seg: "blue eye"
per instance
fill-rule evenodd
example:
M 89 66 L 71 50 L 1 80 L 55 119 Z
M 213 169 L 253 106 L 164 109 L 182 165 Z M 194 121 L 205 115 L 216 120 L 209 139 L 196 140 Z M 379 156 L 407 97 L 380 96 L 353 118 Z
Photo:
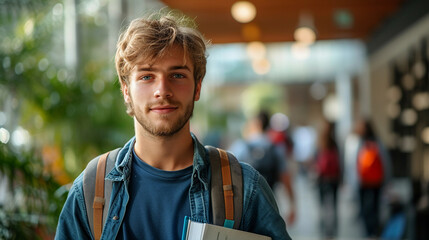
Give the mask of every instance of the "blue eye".
M 182 74 L 173 74 L 173 77 L 176 78 L 184 78 L 186 77 Z
M 145 81 L 153 79 L 151 78 L 153 77 L 149 75 L 145 75 L 141 77 L 140 78 L 140 79 Z

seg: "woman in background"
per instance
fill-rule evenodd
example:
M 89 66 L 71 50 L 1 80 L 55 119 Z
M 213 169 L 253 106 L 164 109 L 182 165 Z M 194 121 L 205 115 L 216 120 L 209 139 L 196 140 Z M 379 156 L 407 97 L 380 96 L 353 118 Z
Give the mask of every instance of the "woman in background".
M 327 121 L 324 121 L 321 131 L 319 135 L 318 149 L 316 153 L 316 170 L 319 190 L 320 210 L 320 226 L 323 236 L 328 239 L 335 237 L 337 235 L 338 217 L 337 191 L 340 183 L 341 175 L 340 159 L 337 144 L 335 140 L 335 124 Z

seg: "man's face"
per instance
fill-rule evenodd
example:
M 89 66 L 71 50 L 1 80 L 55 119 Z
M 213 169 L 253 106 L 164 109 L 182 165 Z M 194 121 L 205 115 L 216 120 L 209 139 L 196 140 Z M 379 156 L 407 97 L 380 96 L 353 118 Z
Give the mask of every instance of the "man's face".
M 195 101 L 199 100 L 200 95 L 201 81 L 195 82 L 193 75 L 194 71 L 192 63 L 188 57 L 185 61 L 183 48 L 174 45 L 163 57 L 157 59 L 151 63 L 145 63 L 137 64 L 131 72 L 129 86 L 123 85 L 122 88 L 125 101 L 131 105 L 136 123 L 136 131 L 143 131 L 154 136 L 169 136 L 173 135 L 185 127 L 189 128 L 189 120 L 192 114 Z

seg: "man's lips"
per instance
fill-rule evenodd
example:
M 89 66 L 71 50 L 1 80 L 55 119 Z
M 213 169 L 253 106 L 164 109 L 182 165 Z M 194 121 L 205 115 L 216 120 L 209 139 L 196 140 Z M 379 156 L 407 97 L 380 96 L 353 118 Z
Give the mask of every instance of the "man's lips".
M 176 110 L 178 108 L 175 106 L 168 105 L 164 106 L 158 106 L 152 107 L 151 106 L 150 111 L 157 113 L 159 113 L 163 114 L 172 112 Z

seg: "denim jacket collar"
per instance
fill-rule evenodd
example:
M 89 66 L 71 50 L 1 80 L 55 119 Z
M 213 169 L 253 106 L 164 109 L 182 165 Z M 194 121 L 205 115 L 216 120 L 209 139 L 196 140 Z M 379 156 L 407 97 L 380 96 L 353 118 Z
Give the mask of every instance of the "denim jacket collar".
M 107 174 L 106 179 L 114 181 L 123 181 L 126 179 L 128 179 L 131 173 L 132 157 L 132 152 L 135 141 L 135 136 L 129 140 L 119 152 L 116 160 L 115 167 Z M 194 149 L 193 164 L 194 168 L 193 173 L 194 176 L 198 176 L 198 178 L 203 184 L 205 189 L 208 189 L 208 160 L 208 154 L 204 146 L 201 144 L 193 133 L 191 133 L 194 145 Z

